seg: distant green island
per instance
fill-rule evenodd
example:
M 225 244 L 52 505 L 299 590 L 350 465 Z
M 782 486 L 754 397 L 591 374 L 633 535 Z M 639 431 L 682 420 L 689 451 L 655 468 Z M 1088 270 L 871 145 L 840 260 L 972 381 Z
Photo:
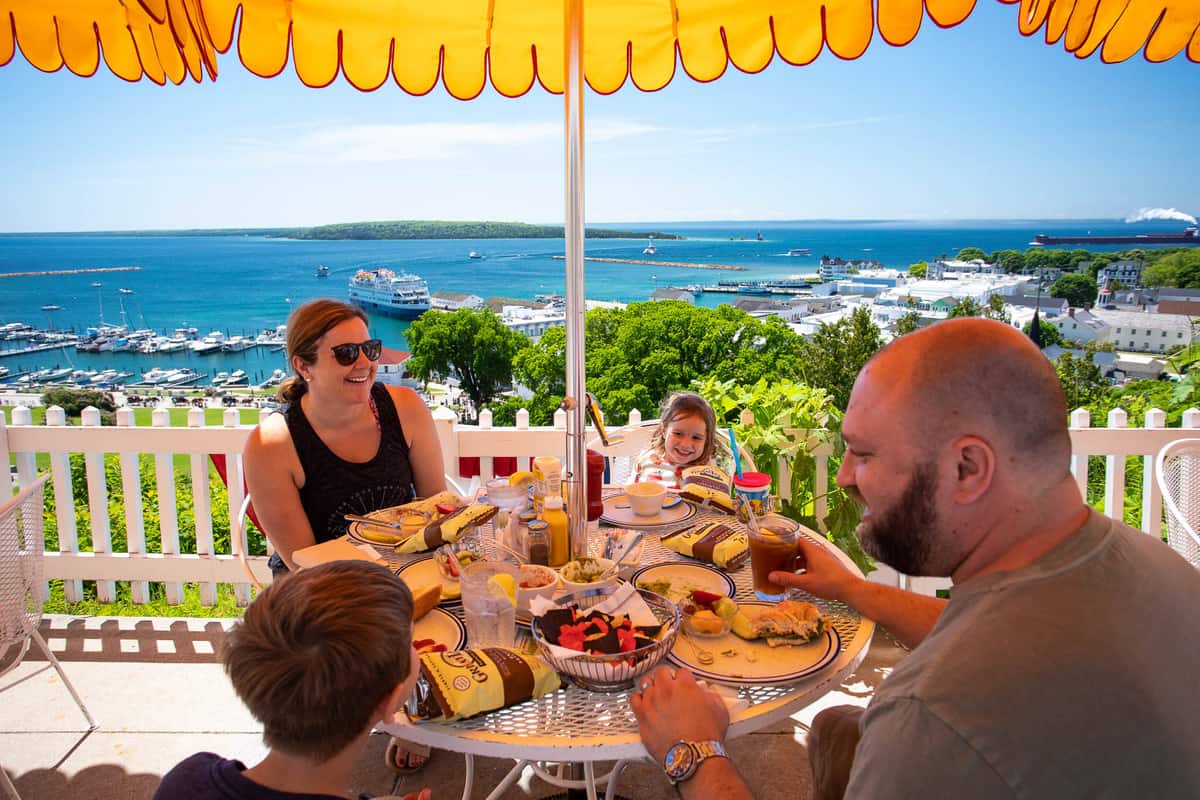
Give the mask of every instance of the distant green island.
M 320 240 L 462 239 L 551 239 L 564 237 L 564 226 L 538 225 L 516 222 L 472 221 L 383 221 L 335 224 L 303 229 L 286 235 L 290 238 Z M 593 239 L 649 238 L 672 240 L 685 238 L 675 234 L 651 231 L 640 232 L 593 228 L 585 228 L 585 237 Z
M 258 236 L 310 240 L 404 240 L 427 239 L 552 239 L 564 237 L 564 226 L 538 225 L 515 222 L 471 221 L 430 221 L 408 220 L 329 224 L 315 227 L 152 230 L 21 233 L 0 233 L 0 236 L 47 237 L 167 237 Z M 676 234 L 653 231 L 630 231 L 594 228 L 586 228 L 585 237 L 591 239 L 634 239 L 651 237 L 664 240 L 676 240 L 686 238 Z

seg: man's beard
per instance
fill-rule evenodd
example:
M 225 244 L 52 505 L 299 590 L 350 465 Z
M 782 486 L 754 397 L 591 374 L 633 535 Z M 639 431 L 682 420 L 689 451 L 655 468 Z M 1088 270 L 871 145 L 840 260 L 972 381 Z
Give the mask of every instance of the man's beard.
M 938 575 L 937 569 L 932 571 L 938 516 L 933 503 L 938 481 L 934 463 L 924 463 L 915 468 L 912 477 L 900 498 L 889 507 L 873 510 L 872 516 L 861 524 L 858 531 L 864 550 L 870 555 L 904 574 L 911 575 Z

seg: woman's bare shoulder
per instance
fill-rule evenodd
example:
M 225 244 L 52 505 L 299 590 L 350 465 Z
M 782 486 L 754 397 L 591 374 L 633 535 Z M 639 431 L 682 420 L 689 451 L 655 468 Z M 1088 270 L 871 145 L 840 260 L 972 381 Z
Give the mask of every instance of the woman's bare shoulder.
M 248 449 L 253 448 L 266 451 L 273 451 L 279 448 L 291 448 L 291 436 L 287 423 L 285 415 L 279 412 L 274 412 L 260 420 L 259 424 L 251 434 L 247 444 Z
M 412 388 L 390 385 L 384 385 L 400 413 L 429 413 L 429 409 L 419 395 Z

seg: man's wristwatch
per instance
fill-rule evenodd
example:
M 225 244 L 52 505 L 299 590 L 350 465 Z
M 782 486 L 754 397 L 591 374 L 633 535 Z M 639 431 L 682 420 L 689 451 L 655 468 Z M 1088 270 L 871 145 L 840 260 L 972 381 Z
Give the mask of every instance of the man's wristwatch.
M 667 751 L 663 760 L 663 768 L 670 783 L 675 785 L 691 778 L 705 759 L 716 757 L 728 757 L 723 744 L 716 740 L 690 741 L 682 740 L 673 744 Z

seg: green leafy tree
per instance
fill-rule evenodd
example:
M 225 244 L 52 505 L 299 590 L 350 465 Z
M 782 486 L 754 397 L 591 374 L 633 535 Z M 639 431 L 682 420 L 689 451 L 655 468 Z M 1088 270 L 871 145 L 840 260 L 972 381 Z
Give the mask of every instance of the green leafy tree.
M 1160 257 L 1143 270 L 1142 281 L 1149 286 L 1167 286 L 1181 288 L 1200 288 L 1200 251 L 1195 250 L 1181 251 L 1177 250 Z
M 777 318 L 758 320 L 733 307 L 699 308 L 681 302 L 633 303 L 623 309 L 594 309 L 586 315 L 586 373 L 588 390 L 595 394 L 608 419 L 619 425 L 635 407 L 647 418 L 657 415 L 660 401 L 671 392 L 687 388 L 693 380 L 708 375 L 745 383 L 801 375 L 806 353 L 803 340 Z M 532 424 L 547 424 L 565 389 L 565 337 L 549 331 L 537 344 L 514 360 L 514 379 L 535 395 L 527 404 Z
M 1087 348 L 1081 357 L 1065 351 L 1055 362 L 1055 368 L 1067 399 L 1068 407 L 1072 409 L 1086 406 L 1108 392 L 1110 384 L 1103 376 L 1100 366 L 1095 363 L 1095 351 Z
M 1074 274 L 1067 274 L 1060 277 L 1052 286 L 1050 290 L 1051 297 L 1066 298 L 1071 306 L 1077 308 L 1084 307 L 1091 304 L 1097 296 L 1097 285 L 1095 280 L 1088 275 Z
M 983 310 L 983 316 L 990 319 L 1002 322 L 1006 324 L 1011 324 L 1011 314 L 1007 311 L 1003 296 L 997 294 L 989 295 L 988 301 Z
M 66 387 L 55 387 L 44 393 L 42 397 L 44 407 L 60 406 L 68 417 L 76 418 L 80 417 L 82 410 L 90 406 L 98 409 L 101 413 L 102 424 L 109 425 L 115 424 L 115 406 L 111 394 L 97 390 L 87 389 L 78 389 Z
M 984 307 L 972 298 L 963 298 L 948 312 L 948 318 L 965 317 L 978 317 L 983 315 Z
M 1066 341 L 1059 328 L 1048 322 L 1043 319 L 1039 318 L 1038 324 L 1041 337 L 1042 347 L 1048 347 L 1054 345 L 1064 345 Z M 1027 336 L 1031 336 L 1032 332 L 1032 320 L 1025 324 L 1022 329 Z
M 901 336 L 914 331 L 920 327 L 920 315 L 914 311 L 907 312 L 896 321 L 895 328 L 895 332 L 896 336 Z
M 831 324 L 823 324 L 805 344 L 804 350 L 807 367 L 804 373 L 806 384 L 825 389 L 833 397 L 835 405 L 841 409 L 845 408 L 856 377 L 863 366 L 883 345 L 881 333 L 865 307 L 859 307 L 848 317 Z
M 974 247 L 967 247 L 960 250 L 955 259 L 962 261 L 979 260 L 987 261 L 987 255 L 980 248 Z
M 919 278 L 923 278 L 927 276 L 928 264 L 924 261 L 920 261 L 910 265 L 908 269 L 908 275 Z
M 1026 268 L 1025 259 L 1022 253 L 1016 250 L 1009 249 L 998 251 L 993 253 L 990 259 L 992 263 L 998 263 L 1005 272 L 1011 274 L 1019 273 Z
M 513 382 L 513 358 L 531 344 L 526 337 L 506 327 L 495 313 L 487 309 L 460 309 L 453 312 L 429 312 L 413 322 L 406 335 L 412 354 L 406 365 L 408 372 L 424 382 L 437 377 L 457 376 L 476 413 L 497 396 L 502 389 Z
M 740 443 L 750 451 L 758 469 L 771 476 L 773 492 L 791 495 L 781 504 L 780 512 L 814 530 L 825 529 L 827 538 L 848 554 L 866 574 L 875 567 L 862 548 L 854 531 L 861 520 L 861 510 L 832 479 L 827 482 L 830 488 L 825 496 L 828 511 L 819 524 L 815 515 L 816 503 L 815 482 L 817 462 L 812 453 L 819 445 L 833 445 L 835 454 L 828 463 L 829 477 L 836 475 L 842 451 L 839 436 L 841 416 L 831 395 L 825 390 L 787 380 L 772 381 L 762 380 L 748 386 L 709 377 L 694 382 L 693 387 L 713 405 L 720 426 L 733 426 Z

